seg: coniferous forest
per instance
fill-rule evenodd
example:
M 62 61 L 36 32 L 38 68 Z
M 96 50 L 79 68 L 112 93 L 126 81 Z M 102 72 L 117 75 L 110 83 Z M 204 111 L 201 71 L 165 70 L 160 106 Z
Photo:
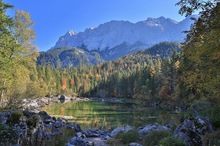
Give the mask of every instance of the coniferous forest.
M 181 7 L 179 11 L 180 15 L 189 16 L 196 10 L 200 10 L 199 17 L 186 33 L 187 37 L 183 43 L 169 42 L 162 42 L 151 47 L 147 48 L 143 48 L 143 50 L 112 61 L 104 61 L 100 56 L 99 52 L 93 52 L 97 58 L 95 62 L 91 64 L 84 57 L 71 53 L 68 61 L 75 61 L 77 66 L 62 65 L 62 52 L 67 52 L 72 48 L 60 48 L 53 50 L 52 54 L 45 52 L 39 53 L 37 47 L 34 43 L 36 36 L 30 14 L 21 10 L 16 12 L 15 17 L 9 17 L 6 13 L 7 9 L 12 9 L 13 5 L 7 4 L 0 0 L 0 99 L 1 107 L 7 107 L 7 105 L 16 105 L 21 103 L 22 99 L 26 98 L 31 99 L 59 94 L 64 94 L 73 97 L 96 97 L 103 98 L 105 97 L 132 98 L 143 100 L 149 103 L 163 103 L 173 106 L 200 107 L 204 106 L 211 121 L 214 126 L 215 131 L 213 135 L 209 135 L 208 140 L 218 136 L 220 126 L 219 122 L 220 102 L 220 4 L 218 0 L 212 0 L 204 2 L 199 0 L 181 0 L 176 4 Z M 76 48 L 87 51 L 85 48 Z M 219 140 L 214 141 L 219 144 Z

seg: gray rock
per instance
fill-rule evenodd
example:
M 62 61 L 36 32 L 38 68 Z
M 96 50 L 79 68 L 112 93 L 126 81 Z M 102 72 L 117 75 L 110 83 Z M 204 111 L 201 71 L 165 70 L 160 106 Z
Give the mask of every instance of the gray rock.
M 100 131 L 96 130 L 86 130 L 88 131 L 84 131 L 84 132 L 87 138 L 88 137 L 100 137 L 101 133 L 100 135 Z
M 81 132 L 81 127 L 77 124 L 75 122 L 71 122 L 73 123 L 68 123 L 70 124 L 66 125 L 67 129 L 69 126 L 69 128 L 73 128 L 77 131 L 75 132 Z
M 68 123 L 67 122 L 67 120 L 63 118 L 59 117 L 58 116 L 57 121 L 58 121 L 64 124 Z
M 86 144 L 82 138 L 77 137 L 73 137 L 67 144 L 67 145 L 71 145 L 82 146 L 86 146 Z
M 130 146 L 141 146 L 143 145 L 133 142 L 128 145 Z
M 38 109 L 40 107 L 36 99 L 32 99 L 34 100 L 24 100 L 23 107 L 25 109 L 31 110 L 36 109 Z
M 196 116 L 190 116 L 188 119 L 184 120 L 184 121 L 181 125 L 176 128 L 174 132 L 174 136 L 177 137 L 182 138 L 185 144 L 193 146 L 202 145 L 202 138 L 201 140 L 202 135 L 203 135 L 208 132 L 212 132 L 213 131 L 212 126 L 209 121 L 208 119 L 202 117 Z
M 166 126 L 162 125 L 148 125 L 143 128 L 140 128 L 138 129 L 138 133 L 141 135 L 147 135 L 149 132 L 154 131 L 159 131 L 168 130 L 172 130 Z
M 60 128 L 64 126 L 63 125 L 60 121 L 56 121 L 54 124 L 55 129 L 56 128 Z
M 111 137 L 113 137 L 122 132 L 125 133 L 129 131 L 130 130 L 132 130 L 132 127 L 130 126 L 125 126 L 123 127 L 119 127 L 113 130 L 110 134 Z
M 78 137 L 82 137 L 83 133 L 82 135 L 82 132 L 77 132 L 76 135 Z

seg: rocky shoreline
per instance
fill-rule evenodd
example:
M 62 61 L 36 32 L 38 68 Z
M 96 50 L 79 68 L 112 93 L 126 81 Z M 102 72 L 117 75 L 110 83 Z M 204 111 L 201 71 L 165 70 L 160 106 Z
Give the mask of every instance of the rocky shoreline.
M 135 130 L 139 140 L 130 142 L 128 146 L 141 146 L 142 144 L 140 139 L 145 136 L 153 132 L 163 131 L 167 131 L 172 134 L 173 137 L 182 139 L 183 142 L 187 145 L 203 145 L 201 137 L 205 134 L 213 131 L 212 126 L 207 118 L 201 117 L 195 115 L 191 116 L 184 120 L 182 124 L 173 129 L 172 125 L 160 125 L 156 123 L 136 128 L 127 125 L 110 130 L 90 129 L 81 129 L 80 125 L 74 122 L 68 122 L 68 117 L 62 117 L 56 118 L 47 114 L 45 111 L 40 111 L 41 108 L 48 105 L 52 102 L 58 102 L 64 98 L 67 101 L 88 101 L 91 99 L 85 98 L 68 98 L 65 96 L 60 95 L 55 97 L 49 97 L 31 100 L 24 100 L 23 106 L 23 110 L 18 110 L 3 112 L 0 113 L 0 145 L 14 145 L 18 146 L 29 145 L 57 145 L 58 140 L 57 139 L 65 137 L 62 145 L 71 146 L 79 145 L 82 146 L 90 146 L 94 145 L 101 146 L 108 146 L 110 141 L 111 146 L 111 141 L 115 139 L 119 135 L 128 133 Z M 66 136 L 67 131 L 72 134 Z
M 66 146 L 73 146 L 77 145 L 84 146 L 100 145 L 107 146 L 107 142 L 111 139 L 114 139 L 118 134 L 122 133 L 126 133 L 132 130 L 136 130 L 140 138 L 149 134 L 154 131 L 168 131 L 172 132 L 172 129 L 170 125 L 166 125 L 152 124 L 141 127 L 136 129 L 130 126 L 117 127 L 113 130 L 101 130 L 97 129 L 87 130 L 82 130 L 79 125 L 74 122 L 69 122 L 63 118 L 57 118 L 49 116 L 46 112 L 42 111 L 37 113 L 28 111 L 11 111 L 9 112 L 4 112 L 0 113 L 0 121 L 1 119 L 0 128 L 1 128 L 0 135 L 1 136 L 0 145 L 15 145 L 19 146 L 28 145 L 47 145 L 50 140 L 57 136 L 62 136 L 65 130 L 72 130 L 73 132 L 72 138 L 66 141 Z M 202 117 L 196 116 L 191 116 L 175 129 L 172 136 L 183 139 L 184 143 L 190 145 L 202 145 L 201 136 L 208 132 L 213 132 L 212 127 L 208 119 Z M 141 144 L 132 142 L 128 145 L 137 146 L 141 146 Z

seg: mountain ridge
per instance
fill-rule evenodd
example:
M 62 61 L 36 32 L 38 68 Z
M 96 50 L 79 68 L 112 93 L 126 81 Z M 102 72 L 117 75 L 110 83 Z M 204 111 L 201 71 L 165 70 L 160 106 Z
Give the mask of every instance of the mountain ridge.
M 140 42 L 144 45 L 140 47 L 142 48 L 137 48 L 137 51 L 144 48 L 149 47 L 160 42 L 167 41 L 178 42 L 182 42 L 186 35 L 181 32 L 188 30 L 193 21 L 188 18 L 196 16 L 190 16 L 179 22 L 172 19 L 161 16 L 161 17 L 157 18 L 153 18 L 149 17 L 148 19 L 134 23 L 128 21 L 120 20 L 114 20 L 101 24 L 97 27 L 91 27 L 86 29 L 82 32 L 76 32 L 72 30 L 68 31 L 65 35 L 61 36 L 52 49 L 66 46 L 75 47 L 79 47 L 83 45 L 86 46 L 89 51 L 94 50 L 104 50 L 108 49 L 109 50 L 124 43 L 132 46 L 138 42 Z

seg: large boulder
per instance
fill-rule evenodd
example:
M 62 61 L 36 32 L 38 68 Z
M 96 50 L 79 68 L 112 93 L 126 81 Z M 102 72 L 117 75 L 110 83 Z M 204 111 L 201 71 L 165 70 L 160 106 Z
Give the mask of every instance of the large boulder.
M 212 126 L 207 118 L 202 117 L 198 116 L 190 116 L 188 119 L 184 120 L 184 121 L 181 125 L 176 128 L 174 132 L 174 136 L 177 137 L 182 138 L 185 144 L 192 146 L 196 146 L 198 145 L 202 146 L 203 144 L 201 138 L 201 136 L 208 132 L 212 132 L 213 131 Z

